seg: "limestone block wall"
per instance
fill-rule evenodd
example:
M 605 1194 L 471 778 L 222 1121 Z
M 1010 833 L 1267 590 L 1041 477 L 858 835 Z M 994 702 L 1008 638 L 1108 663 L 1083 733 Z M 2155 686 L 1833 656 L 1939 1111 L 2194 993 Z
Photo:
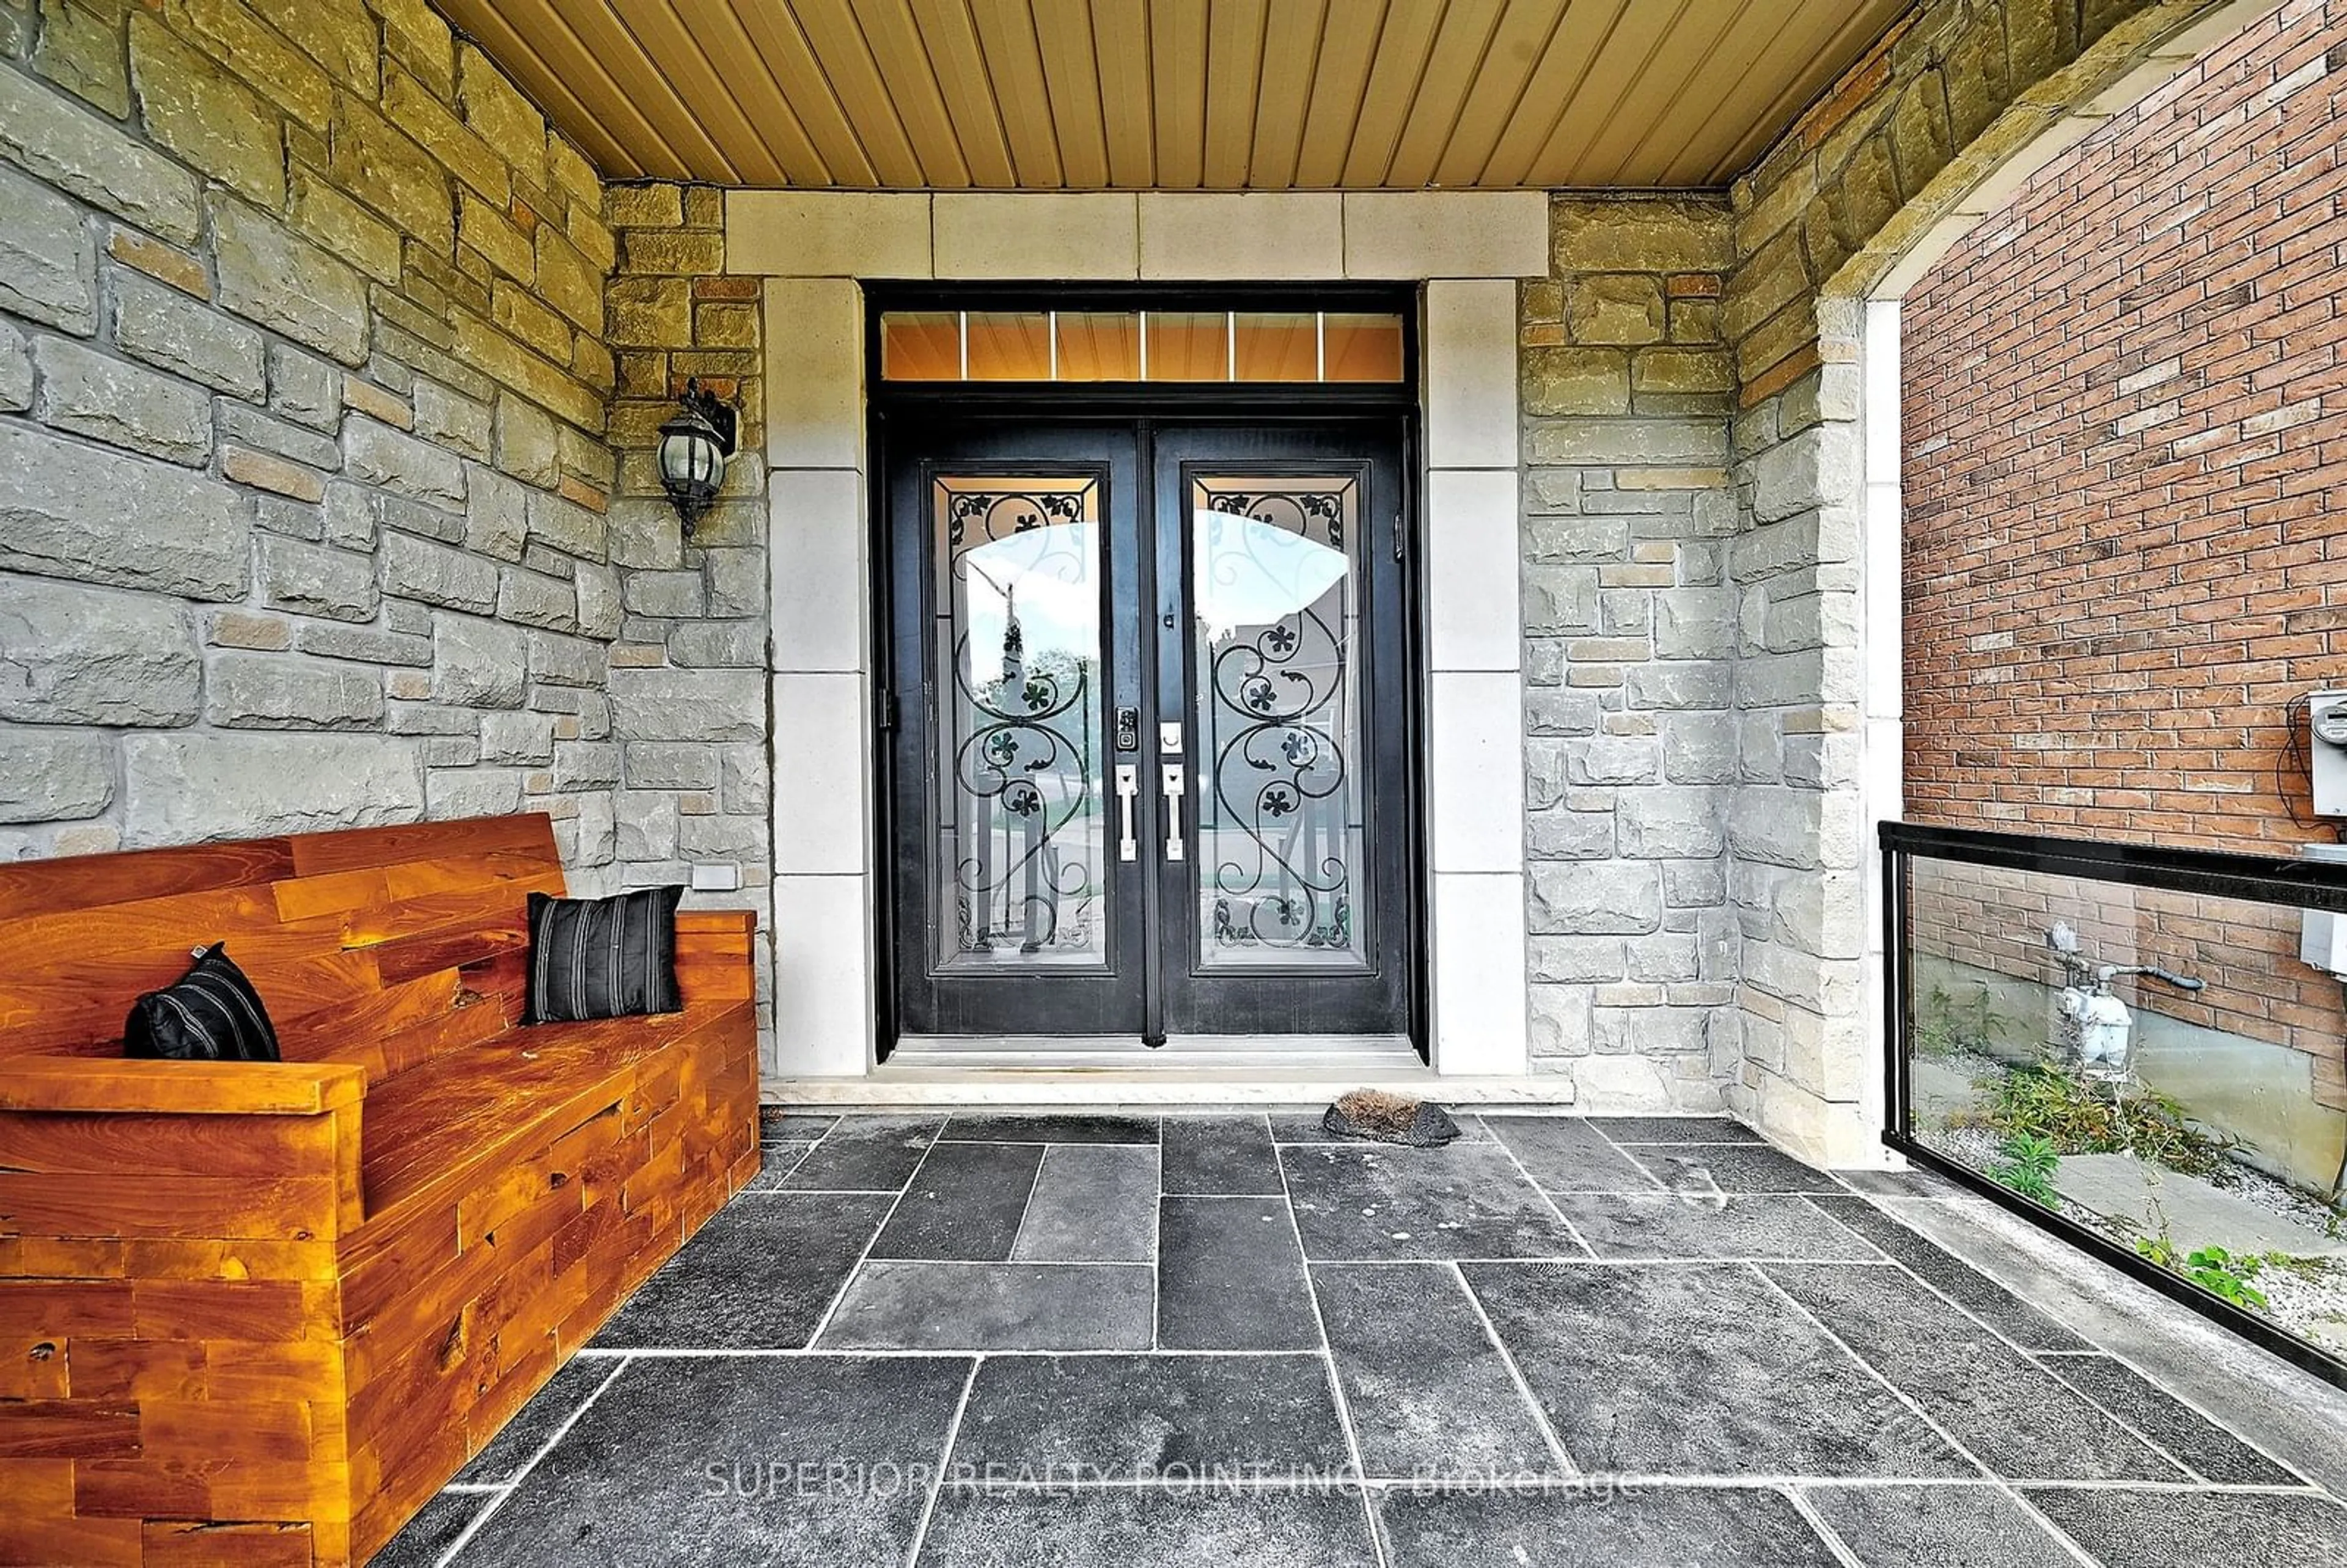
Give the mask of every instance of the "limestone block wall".
M 1740 410 L 1733 426 L 1737 499 L 1742 524 L 1727 568 L 1749 643 L 1737 671 L 1740 779 L 1729 804 L 1729 890 L 1741 932 L 1743 1053 L 1723 1084 L 1730 1105 L 1801 1143 L 1847 1157 L 1863 1144 L 1866 1131 L 1853 1124 L 1860 1098 L 1876 1072 L 1879 1020 L 1865 999 L 1867 804 L 1862 793 L 1865 579 L 1861 533 L 1865 512 L 1854 350 L 1836 343 L 1837 363 L 1810 367 L 1788 388 Z
M 552 812 L 572 874 L 583 886 L 617 879 L 609 650 L 627 629 L 604 514 L 618 475 L 604 424 L 617 369 L 605 342 L 604 285 L 616 256 L 598 176 L 494 66 L 418 0 L 54 0 L 0 5 L 0 855 L 17 856 L 529 808 Z
M 1728 901 L 1727 829 L 1740 770 L 1735 681 L 1743 636 L 1728 565 L 1739 519 L 1727 473 L 1734 369 L 1720 335 L 1720 296 L 1734 254 L 1727 203 L 1708 198 L 1556 198 L 1552 204 L 1552 275 L 1522 287 L 1520 335 L 1524 466 L 1522 543 L 1531 1042 L 1536 1070 L 1570 1074 L 1583 1101 L 1717 1108 L 1719 1071 L 1739 1055 L 1738 932 Z
M 725 275 L 723 191 L 664 183 L 610 188 L 604 212 L 618 238 L 619 260 L 608 293 L 610 338 L 619 371 L 609 436 L 619 458 L 619 482 L 609 517 L 610 559 L 618 572 L 623 617 L 609 677 L 613 735 L 597 759 L 599 776 L 617 786 L 619 879 L 629 886 L 691 881 L 695 866 L 730 874 L 737 887 L 688 894 L 694 906 L 768 909 L 772 885 L 768 668 L 770 622 L 760 280 Z M 692 378 L 737 408 L 739 446 L 717 503 L 686 533 L 657 476 L 658 433 Z M 758 938 L 761 973 L 771 973 L 772 922 L 762 918 Z M 771 993 L 762 979 L 761 1020 L 771 1038 Z

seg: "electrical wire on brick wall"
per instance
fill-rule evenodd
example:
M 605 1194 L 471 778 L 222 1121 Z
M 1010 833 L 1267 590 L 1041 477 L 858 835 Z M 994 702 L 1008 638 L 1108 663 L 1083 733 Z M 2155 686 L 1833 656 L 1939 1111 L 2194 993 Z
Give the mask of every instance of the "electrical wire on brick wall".
M 2310 697 L 2303 693 L 2287 702 L 2284 711 L 2284 740 L 2274 759 L 2273 784 L 2294 825 L 2311 832 L 2324 825 L 2321 818 L 2310 818 L 2300 812 L 2300 797 L 2291 789 L 2286 769 L 2294 761 L 2299 777 L 2311 781 Z M 2337 829 L 2333 827 L 2333 839 L 2337 840 Z

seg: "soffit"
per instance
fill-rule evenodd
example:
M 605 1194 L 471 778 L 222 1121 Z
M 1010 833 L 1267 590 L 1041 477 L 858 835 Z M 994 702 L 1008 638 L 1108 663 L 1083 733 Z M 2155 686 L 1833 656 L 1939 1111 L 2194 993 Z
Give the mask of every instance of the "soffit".
M 612 179 L 686 179 L 735 186 L 938 190 L 1582 188 L 1716 187 L 1739 172 L 1906 7 L 1907 0 L 436 0 L 446 15 L 517 77 Z

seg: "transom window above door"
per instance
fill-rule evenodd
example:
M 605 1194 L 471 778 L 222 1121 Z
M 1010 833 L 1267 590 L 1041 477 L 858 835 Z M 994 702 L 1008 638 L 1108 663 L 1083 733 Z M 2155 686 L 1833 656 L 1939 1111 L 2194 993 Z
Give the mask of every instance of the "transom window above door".
M 939 382 L 1273 384 L 1393 384 L 1406 379 L 1405 319 L 1399 313 L 1364 311 L 1184 309 L 984 309 L 888 310 L 879 316 L 880 368 L 885 382 Z

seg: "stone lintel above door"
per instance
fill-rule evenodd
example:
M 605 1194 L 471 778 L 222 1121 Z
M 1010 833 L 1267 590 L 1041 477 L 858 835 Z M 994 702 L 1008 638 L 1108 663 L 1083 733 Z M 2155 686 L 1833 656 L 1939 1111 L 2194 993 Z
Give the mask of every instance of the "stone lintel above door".
M 1548 198 L 1541 191 L 1222 193 L 918 193 L 734 190 L 727 193 L 727 271 L 753 275 L 898 280 L 1141 281 L 1145 282 L 1396 281 L 1538 278 L 1548 271 Z

